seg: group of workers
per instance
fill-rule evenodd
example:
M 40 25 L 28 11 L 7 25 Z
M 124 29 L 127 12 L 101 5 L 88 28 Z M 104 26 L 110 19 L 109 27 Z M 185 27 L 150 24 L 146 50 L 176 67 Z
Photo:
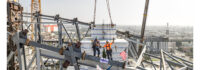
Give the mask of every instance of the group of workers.
M 111 46 L 114 42 L 114 37 L 113 40 L 111 43 L 107 40 L 106 43 L 103 47 L 100 45 L 100 41 L 96 38 L 95 39 L 92 43 L 93 53 L 94 56 L 96 56 L 96 50 L 98 53 L 98 58 L 100 54 L 100 48 L 106 48 L 106 50 L 107 58 L 112 60 L 112 50 Z

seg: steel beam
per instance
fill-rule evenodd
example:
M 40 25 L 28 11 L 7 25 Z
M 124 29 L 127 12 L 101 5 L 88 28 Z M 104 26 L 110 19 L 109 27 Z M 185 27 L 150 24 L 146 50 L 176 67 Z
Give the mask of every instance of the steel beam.
M 78 21 L 77 23 L 78 19 L 76 18 L 74 18 L 74 22 L 72 23 L 74 23 L 76 27 L 77 37 L 79 41 L 81 41 L 80 30 L 79 31 Z
M 133 47 L 135 52 L 135 53 L 137 60 L 139 56 L 137 51 L 136 46 L 134 46 L 133 42 L 130 42 L 131 46 L 129 47 Z
M 76 70 L 80 70 L 76 59 L 73 52 L 74 52 L 72 47 L 74 46 L 68 46 L 69 50 L 71 55 L 70 54 L 72 61 L 72 63 L 75 69 Z
M 52 16 L 41 14 L 38 15 L 41 17 L 42 20 L 44 16 L 45 17 L 47 18 L 45 19 L 50 19 L 51 20 L 55 18 L 55 16 Z M 63 22 L 66 22 L 73 23 L 74 20 L 73 19 L 69 19 L 60 17 L 59 19 L 63 20 Z M 92 24 L 90 23 L 81 21 L 77 21 L 78 24 L 90 26 Z M 30 13 L 24 12 L 21 14 L 28 15 L 35 15 L 35 13 Z M 28 17 L 32 17 L 30 16 L 25 16 Z
M 15 52 L 11 51 L 7 58 L 7 65 L 11 59 L 12 58 L 13 58 L 14 53 Z
M 171 70 L 175 70 L 174 69 L 170 63 L 168 61 L 167 63 Z M 165 57 L 165 56 L 164 55 L 164 57 Z M 166 62 L 166 59 L 165 60 Z
M 162 60 L 163 70 L 166 70 L 165 62 L 164 53 L 163 55 L 163 50 L 161 48 L 161 56 Z
M 42 22 L 39 24 L 58 24 L 55 22 Z M 26 24 L 36 24 L 33 22 L 26 22 Z
M 144 46 L 145 44 L 139 42 L 126 38 L 127 41 L 130 41 L 137 44 Z
M 140 55 L 137 61 L 135 66 L 134 67 L 134 68 L 138 67 L 141 63 L 143 58 L 143 54 L 145 53 L 146 49 L 146 44 L 143 48 L 143 50 L 142 50 Z
M 89 31 L 91 28 L 91 27 L 90 25 L 85 35 L 82 39 L 86 37 L 87 36 Z
M 43 68 L 42 70 L 47 70 L 45 66 L 42 58 L 40 54 L 41 63 Z
M 187 67 L 183 67 L 178 70 L 187 70 Z
M 58 19 L 57 20 L 58 32 L 58 37 L 59 35 L 58 41 L 59 39 L 58 43 L 58 47 L 61 48 L 62 48 L 63 44 L 62 35 L 62 21 L 61 21 Z M 59 63 L 59 70 L 63 70 L 62 64 L 62 60 L 60 60 Z M 57 18 L 59 18 L 59 15 L 57 15 L 58 17 Z
M 194 66 L 189 64 L 187 63 L 189 62 L 183 62 L 185 61 L 182 62 L 178 61 L 178 59 L 172 56 L 169 56 L 171 55 L 166 52 L 164 52 L 165 54 L 177 62 L 184 65 L 188 67 L 189 67 L 193 68 L 190 66 Z
M 59 53 L 57 52 L 59 52 L 59 48 L 53 47 L 54 46 L 49 46 L 44 44 L 40 44 L 33 41 L 30 41 L 29 44 L 30 46 L 39 47 L 42 49 L 45 49 L 51 51 Z M 95 61 L 96 62 L 100 62 L 100 58 L 99 57 L 95 57 L 91 55 L 85 55 L 85 60 Z M 108 64 L 111 65 L 121 67 L 123 67 L 124 63 L 123 65 L 123 62 L 113 61 L 109 61 Z M 82 53 L 77 52 L 73 51 L 73 54 L 75 57 L 82 58 Z M 25 44 L 26 40 L 21 38 L 20 38 L 19 42 L 23 44 Z M 71 53 L 70 55 L 69 51 L 66 50 L 63 52 L 65 55 L 69 55 L 70 57 Z
M 154 65 L 155 66 L 159 66 L 159 65 L 146 60 L 143 60 L 143 62 L 150 64 L 153 66 Z
M 20 70 L 24 70 L 22 64 L 21 54 L 20 49 L 20 42 L 19 41 L 15 41 L 16 43 L 18 55 L 19 64 L 19 68 Z M 20 38 L 19 37 L 19 33 L 18 31 L 16 37 L 17 39 L 15 40 L 19 40 Z
M 39 12 L 38 12 L 36 17 L 37 19 L 37 23 L 35 23 L 35 41 L 39 43 L 41 43 L 40 33 L 40 23 L 39 16 Z M 38 48 L 36 48 L 36 60 L 37 70 L 40 70 L 40 49 Z M 38 37 L 37 39 L 37 32 L 38 33 Z M 39 40 L 37 40 L 38 38 L 39 38 Z M 38 31 L 39 31 L 39 32 L 38 32 Z
M 62 25 L 67 35 L 71 42 L 72 43 L 73 42 L 70 35 L 69 34 L 66 29 L 64 25 L 63 26 L 63 22 Z
M 27 69 L 26 59 L 25 48 L 26 47 L 22 47 L 23 55 L 24 60 L 24 64 L 25 70 Z
M 185 65 L 178 63 L 176 63 L 170 60 L 165 59 L 165 61 L 172 65 L 174 65 L 180 67 L 184 67 Z M 162 59 L 160 57 L 146 53 L 143 54 L 148 55 L 155 58 Z M 188 67 L 190 69 L 194 69 L 192 67 Z
M 183 63 L 179 61 L 175 58 L 169 55 L 168 53 L 164 52 L 164 53 L 172 59 L 181 64 L 183 64 Z
M 131 46 L 129 47 L 133 47 L 136 54 L 136 59 L 139 59 L 139 56 L 136 48 L 133 43 L 137 43 L 138 45 L 139 41 L 138 43 L 132 40 L 133 41 L 130 41 Z M 142 67 L 144 67 L 143 61 L 142 63 L 141 61 Z M 141 44 L 147 46 L 145 44 L 139 43 Z M 145 48 L 146 48 L 146 47 L 145 46 Z
M 63 55 L 61 55 L 57 52 L 47 50 L 43 49 L 41 49 L 41 56 L 45 56 L 45 57 L 57 59 L 61 60 L 65 60 L 65 56 Z
M 134 54 L 132 48 L 131 50 L 131 46 L 127 48 L 130 48 L 128 49 L 133 57 L 134 57 Z
M 154 70 L 156 70 L 156 68 L 151 58 L 152 57 L 149 57 L 153 67 L 154 67 Z
M 175 56 L 171 54 L 171 56 L 175 57 L 175 58 L 179 59 L 188 63 L 193 64 L 192 62 L 186 60 L 179 57 Z
M 101 68 L 106 69 L 110 66 L 109 64 L 96 62 L 95 61 L 85 60 L 78 60 L 78 63 L 84 65 L 96 68 L 96 65 L 99 65 Z M 112 65 L 111 70 L 123 70 L 123 68 L 117 66 L 113 66 Z M 126 70 L 126 69 L 125 68 L 125 70 Z
M 37 70 L 40 70 L 40 52 L 39 48 L 36 48 L 36 60 Z
M 27 70 L 29 70 L 29 69 L 31 66 L 33 62 L 36 57 L 36 53 L 35 53 L 32 58 L 27 67 Z
M 100 58 L 91 56 L 92 55 L 86 55 L 85 60 L 80 60 L 76 61 L 80 64 L 83 64 L 84 62 L 84 65 L 89 65 L 91 64 L 86 62 L 88 61 L 99 64 L 103 64 L 107 66 L 111 65 L 116 66 L 118 67 L 118 65 L 120 65 L 119 68 L 120 67 L 124 66 L 122 64 L 124 63 L 120 62 L 120 63 L 116 61 L 109 61 L 109 63 L 108 64 L 102 63 L 100 63 Z M 41 56 L 45 56 L 45 57 L 57 59 L 62 60 L 67 60 L 71 61 L 71 58 L 68 58 L 71 56 L 67 57 L 63 57 L 65 56 L 58 54 L 60 53 L 50 51 L 48 50 L 41 50 Z M 93 66 L 91 67 L 96 67 L 96 65 L 92 64 Z

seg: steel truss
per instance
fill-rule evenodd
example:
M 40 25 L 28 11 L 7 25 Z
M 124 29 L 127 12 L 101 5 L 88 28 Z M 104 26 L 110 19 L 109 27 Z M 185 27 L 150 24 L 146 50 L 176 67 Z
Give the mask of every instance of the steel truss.
M 177 67 L 181 70 L 193 70 L 193 63 L 184 59 L 181 58 L 169 53 L 164 51 L 161 48 L 160 56 L 155 56 L 157 55 L 146 53 L 148 52 L 143 52 L 145 49 L 146 48 L 154 49 L 153 48 L 149 46 L 145 46 L 147 45 L 141 43 L 138 41 L 131 40 L 130 37 L 129 39 L 125 39 L 129 41 L 129 49 L 131 53 L 131 55 L 134 55 L 132 56 L 136 55 L 136 57 L 137 61 L 136 66 L 142 65 L 143 67 L 143 63 L 151 64 L 153 66 L 154 70 L 158 69 L 159 67 L 160 69 L 161 70 L 168 70 L 167 67 L 166 63 L 167 65 L 168 63 L 168 67 L 172 70 L 176 70 L 177 68 L 175 67 Z M 137 52 L 138 54 L 135 44 L 139 45 L 137 44 L 139 44 L 144 46 L 143 50 L 140 56 L 139 57 L 138 59 L 137 55 L 138 57 Z M 160 60 L 160 65 L 153 63 L 152 59 L 150 58 L 155 58 Z
M 167 63 L 169 68 L 173 70 L 174 70 L 176 66 L 183 70 L 192 70 L 193 68 L 193 63 L 171 54 L 162 50 L 161 49 L 160 56 L 156 56 L 148 53 L 146 53 L 146 49 L 152 47 L 147 46 L 144 44 L 134 40 L 134 39 L 129 38 L 125 39 L 129 42 L 129 49 L 128 49 L 131 53 L 132 56 L 136 57 L 136 63 L 130 67 L 128 67 L 127 61 L 122 62 L 116 61 L 110 61 L 107 63 L 101 63 L 100 60 L 101 58 L 90 55 L 85 54 L 80 52 L 82 50 L 79 48 L 75 48 L 77 47 L 73 44 L 77 42 L 73 42 L 64 25 L 65 24 L 75 24 L 78 42 L 82 39 L 80 35 L 79 26 L 78 27 L 79 24 L 84 25 L 86 25 L 90 27 L 92 23 L 83 22 L 78 20 L 77 18 L 71 19 L 63 18 L 58 15 L 54 16 L 45 15 L 38 13 L 40 12 L 32 13 L 28 13 L 22 12 L 23 16 L 26 17 L 31 18 L 31 15 L 33 15 L 37 21 L 32 23 L 21 20 L 21 22 L 23 22 L 31 24 L 35 24 L 35 39 L 34 41 L 30 41 L 29 39 L 20 38 L 19 33 L 20 30 L 14 33 L 9 33 L 7 34 L 12 35 L 12 39 L 15 44 L 17 47 L 19 66 L 20 70 L 29 70 L 31 65 L 33 64 L 34 59 L 36 59 L 37 70 L 46 70 L 46 69 L 48 65 L 46 65 L 41 57 L 42 56 L 52 59 L 56 59 L 60 61 L 57 65 L 56 63 L 52 66 L 54 66 L 58 65 L 60 70 L 63 70 L 63 61 L 68 60 L 70 63 L 70 65 L 74 66 L 75 70 L 79 70 L 79 65 L 84 65 L 92 67 L 96 67 L 96 63 L 97 64 L 104 69 L 106 69 L 111 65 L 112 65 L 111 69 L 114 70 L 123 70 L 140 69 L 145 70 L 145 63 L 148 64 L 152 65 L 154 69 L 160 68 L 160 70 L 166 70 L 167 68 L 167 64 L 166 66 Z M 45 23 L 43 21 L 42 23 L 39 19 L 57 21 L 55 22 L 48 22 L 50 23 L 57 24 L 58 26 L 58 33 L 59 37 L 58 42 L 59 46 L 57 47 L 52 46 L 40 43 L 42 42 L 41 34 L 40 25 L 41 24 Z M 34 54 L 30 63 L 26 63 L 21 56 L 24 55 L 22 56 L 26 57 L 24 52 L 23 54 L 19 44 L 23 44 L 29 46 L 27 47 L 32 46 L 36 48 L 36 53 Z M 67 43 L 68 50 L 64 50 L 61 52 L 59 51 L 63 48 L 62 33 L 62 28 L 64 29 L 67 34 L 67 35 L 70 40 L 71 41 Z M 138 55 L 138 51 L 136 48 L 136 44 L 137 46 L 142 45 L 143 47 L 140 55 Z M 160 60 L 160 65 L 157 64 L 153 62 L 151 58 L 156 58 Z M 15 53 L 11 52 L 8 57 L 7 62 L 9 62 L 11 57 L 12 58 Z M 149 56 L 149 59 L 144 58 Z M 171 58 L 172 60 L 168 59 Z

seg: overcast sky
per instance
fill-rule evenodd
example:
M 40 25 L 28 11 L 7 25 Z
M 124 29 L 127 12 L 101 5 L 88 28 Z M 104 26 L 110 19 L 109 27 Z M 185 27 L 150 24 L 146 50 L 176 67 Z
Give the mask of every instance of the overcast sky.
M 167 21 L 170 25 L 178 26 L 176 25 L 185 26 L 193 26 L 195 13 L 194 12 L 194 1 L 188 0 L 150 0 L 149 7 L 149 9 L 147 19 L 147 25 L 155 25 L 159 26 L 162 25 L 166 25 Z M 61 17 L 69 18 L 71 19 L 77 17 L 78 17 L 79 20 L 87 22 L 91 22 L 93 20 L 94 0 L 41 0 L 42 8 L 42 12 L 43 14 L 52 15 L 60 14 Z M 145 0 L 110 0 L 111 15 L 114 23 L 118 25 L 142 25 L 143 13 L 144 12 Z M 104 19 L 105 24 L 106 23 L 110 23 L 106 4 L 106 0 L 97 0 L 97 8 L 96 19 L 96 23 L 102 23 Z M 30 6 L 31 0 L 20 0 L 20 2 L 24 7 L 24 11 L 26 11 L 30 12 Z

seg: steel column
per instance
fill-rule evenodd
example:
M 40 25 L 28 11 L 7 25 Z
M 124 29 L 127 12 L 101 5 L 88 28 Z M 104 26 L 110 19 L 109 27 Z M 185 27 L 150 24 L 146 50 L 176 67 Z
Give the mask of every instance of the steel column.
M 74 23 L 76 27 L 77 35 L 79 41 L 81 41 L 80 30 L 79 31 L 78 21 L 77 23 L 78 19 L 76 18 L 74 18 Z
M 26 58 L 25 50 L 25 46 L 24 45 L 22 49 L 23 53 L 24 63 L 25 70 L 27 69 Z
M 40 37 L 39 40 L 37 40 L 37 32 L 39 34 L 40 34 L 40 23 L 39 25 L 40 21 L 39 18 L 39 14 L 38 12 L 36 17 L 37 19 L 37 23 L 35 23 L 35 41 L 39 43 L 42 42 L 40 41 L 41 39 Z M 40 49 L 38 48 L 36 48 L 36 58 L 37 70 L 40 70 Z M 39 38 L 40 36 L 38 34 Z M 38 30 L 39 32 L 36 31 Z
M 22 62 L 20 49 L 20 42 L 18 41 L 15 41 L 16 43 L 18 55 L 19 67 L 20 70 L 23 70 Z M 16 37 L 18 38 L 15 40 L 17 40 L 21 39 L 19 37 L 19 33 L 18 31 Z
M 58 37 L 59 35 L 58 42 L 58 47 L 61 48 L 62 46 L 62 42 L 63 44 L 62 39 L 62 28 L 61 23 L 63 22 L 58 22 L 57 26 L 58 24 Z
M 62 48 L 63 43 L 62 36 L 62 21 L 61 21 L 58 19 L 57 19 L 58 31 L 59 38 L 58 45 L 59 48 Z M 63 70 L 62 64 L 62 60 L 59 61 L 59 66 L 60 70 Z M 59 18 L 59 14 L 58 17 L 57 18 Z
M 74 66 L 75 70 L 80 70 L 76 59 L 73 52 L 73 46 L 68 46 L 69 48 L 69 50 L 71 54 L 72 63 Z
M 15 52 L 11 51 L 7 58 L 7 65 L 13 56 L 15 54 L 13 53 Z
M 36 53 L 35 53 L 32 58 L 27 67 L 27 70 L 29 70 L 29 69 L 31 66 L 33 62 L 36 57 Z

